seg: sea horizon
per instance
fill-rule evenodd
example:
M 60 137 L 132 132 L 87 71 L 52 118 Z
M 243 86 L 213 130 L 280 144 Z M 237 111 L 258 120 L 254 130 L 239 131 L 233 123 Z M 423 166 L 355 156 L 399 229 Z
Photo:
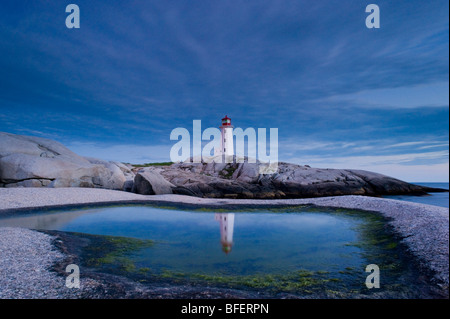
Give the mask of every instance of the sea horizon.
M 386 198 L 401 200 L 406 201 L 437 206 L 449 208 L 449 192 L 442 192 L 438 193 L 430 193 L 430 195 L 421 196 L 407 195 L 396 195 L 382 196 Z M 449 182 L 411 182 L 411 184 L 430 187 L 439 188 L 449 189 Z

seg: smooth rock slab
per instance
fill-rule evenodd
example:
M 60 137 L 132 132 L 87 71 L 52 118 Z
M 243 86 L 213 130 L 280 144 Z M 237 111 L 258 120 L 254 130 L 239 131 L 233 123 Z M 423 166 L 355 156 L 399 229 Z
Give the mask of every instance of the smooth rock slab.
M 445 191 L 412 184 L 384 175 L 368 171 L 345 169 L 325 169 L 280 162 L 276 173 L 270 174 L 260 174 L 260 169 L 263 164 L 259 162 L 253 163 L 246 162 L 220 163 L 209 162 L 193 163 L 186 161 L 161 168 L 161 175 L 176 186 L 173 193 L 202 197 L 216 198 L 220 197 L 225 198 L 233 195 L 237 198 L 261 199 L 298 198 L 350 195 L 366 195 L 370 196 L 411 194 L 422 195 L 432 191 Z
M 172 188 L 175 186 L 169 182 L 157 172 L 153 170 L 142 170 L 135 175 L 132 191 L 135 193 L 145 195 L 151 195 L 172 194 Z
M 58 142 L 43 138 L 17 135 L 0 132 L 0 183 L 5 187 L 94 187 L 113 189 L 122 189 L 126 180 L 125 173 L 132 174 L 132 172 L 124 166 L 119 166 L 114 163 L 95 159 L 82 157 L 74 153 Z

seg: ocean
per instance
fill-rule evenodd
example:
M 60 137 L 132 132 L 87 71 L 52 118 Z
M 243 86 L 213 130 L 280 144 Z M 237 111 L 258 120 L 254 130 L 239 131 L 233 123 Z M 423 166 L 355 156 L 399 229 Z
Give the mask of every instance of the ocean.
M 412 196 L 406 195 L 386 196 L 382 197 L 413 202 L 438 206 L 445 207 L 449 208 L 449 192 L 444 192 L 442 193 L 432 193 L 428 196 Z M 418 185 L 439 188 L 449 189 L 449 183 L 427 183 L 412 183 Z

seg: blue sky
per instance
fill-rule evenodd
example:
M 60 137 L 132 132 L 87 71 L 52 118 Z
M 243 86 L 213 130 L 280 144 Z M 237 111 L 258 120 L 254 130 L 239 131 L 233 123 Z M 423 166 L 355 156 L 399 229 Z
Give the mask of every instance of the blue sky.
M 177 127 L 192 128 L 192 120 L 200 119 L 204 128 L 217 127 L 226 113 L 237 127 L 276 127 L 279 131 L 279 160 L 320 167 L 367 169 L 410 181 L 448 181 L 449 160 L 449 28 L 448 1 L 288 1 L 263 0 L 181 1 L 17 1 L 1 0 L 0 8 L 0 131 L 51 138 L 62 142 L 80 154 L 134 163 L 169 160 L 169 151 L 174 142 L 169 139 L 171 130 Z M 65 28 L 65 6 L 75 2 L 81 10 L 81 29 Z M 381 13 L 381 29 L 367 29 L 365 7 L 370 3 L 378 3 Z

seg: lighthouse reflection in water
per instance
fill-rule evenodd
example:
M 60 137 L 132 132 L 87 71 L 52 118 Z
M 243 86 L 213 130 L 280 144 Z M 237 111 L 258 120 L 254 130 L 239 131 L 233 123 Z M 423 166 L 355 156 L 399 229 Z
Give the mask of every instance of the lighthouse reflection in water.
M 231 252 L 233 241 L 234 218 L 235 213 L 216 213 L 215 216 L 215 220 L 219 222 L 220 224 L 220 230 L 222 250 L 227 254 Z
M 306 208 L 282 208 L 245 210 L 197 211 L 134 205 L 133 206 L 101 207 L 83 209 L 25 212 L 0 217 L 0 227 L 24 227 L 34 229 L 67 232 L 69 236 L 81 236 L 82 241 L 91 243 L 81 253 L 100 265 L 99 271 L 152 281 L 157 280 L 186 280 L 186 284 L 203 280 L 222 283 L 228 287 L 242 288 L 241 283 L 253 283 L 252 278 L 269 289 L 285 289 L 291 294 L 291 276 L 298 277 L 299 271 L 316 272 L 320 276 L 317 289 L 323 289 L 323 283 L 327 282 L 345 285 L 332 291 L 367 289 L 364 284 L 367 274 L 363 272 L 367 264 L 387 265 L 383 273 L 383 284 L 393 283 L 402 289 L 411 285 L 416 275 L 409 264 L 404 264 L 389 233 L 379 229 L 377 225 L 384 225 L 384 220 L 364 211 L 332 211 L 310 210 Z M 140 247 L 140 240 L 149 240 L 150 246 Z M 274 282 L 266 282 L 265 275 L 273 275 Z M 376 229 L 374 233 L 369 234 L 368 229 Z M 406 286 L 398 283 L 408 281 Z M 282 278 L 286 278 L 286 289 Z

